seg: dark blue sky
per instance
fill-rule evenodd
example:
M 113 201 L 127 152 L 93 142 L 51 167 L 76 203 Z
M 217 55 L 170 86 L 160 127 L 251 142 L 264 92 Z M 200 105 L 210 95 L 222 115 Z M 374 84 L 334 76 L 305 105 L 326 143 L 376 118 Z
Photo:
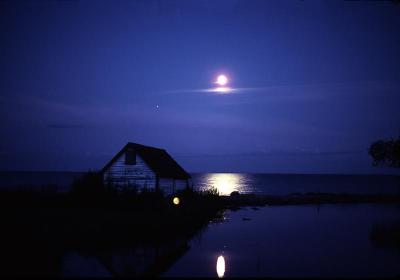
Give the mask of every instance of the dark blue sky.
M 380 138 L 400 136 L 400 5 L 389 1 L 264 1 L 242 0 L 195 1 L 148 1 L 22 1 L 0 1 L 0 119 L 0 170 L 83 170 L 100 168 L 128 141 L 165 148 L 189 171 L 332 173 L 370 173 L 399 172 L 392 169 L 372 167 L 367 151 L 371 142 Z M 242 89 L 227 95 L 201 91 L 211 87 L 218 73 L 226 73 L 231 80 L 230 87 Z

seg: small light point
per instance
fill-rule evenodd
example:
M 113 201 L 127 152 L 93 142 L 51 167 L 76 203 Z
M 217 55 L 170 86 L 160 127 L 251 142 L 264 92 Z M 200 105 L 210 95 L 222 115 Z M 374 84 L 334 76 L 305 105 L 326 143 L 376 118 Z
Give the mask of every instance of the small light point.
M 175 205 L 179 205 L 180 203 L 180 199 L 178 197 L 174 197 L 173 200 L 173 204 Z

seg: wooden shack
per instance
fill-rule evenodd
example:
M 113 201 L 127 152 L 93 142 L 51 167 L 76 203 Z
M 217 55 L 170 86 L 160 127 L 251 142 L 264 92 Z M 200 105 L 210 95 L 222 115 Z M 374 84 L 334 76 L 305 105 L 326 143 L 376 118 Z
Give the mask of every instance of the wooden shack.
M 162 190 L 165 194 L 169 195 L 179 190 L 190 187 L 190 175 L 168 154 L 166 150 L 129 142 L 107 163 L 101 171 L 103 177 L 104 183 L 120 188 L 135 188 L 140 191 L 144 188 L 155 190 Z

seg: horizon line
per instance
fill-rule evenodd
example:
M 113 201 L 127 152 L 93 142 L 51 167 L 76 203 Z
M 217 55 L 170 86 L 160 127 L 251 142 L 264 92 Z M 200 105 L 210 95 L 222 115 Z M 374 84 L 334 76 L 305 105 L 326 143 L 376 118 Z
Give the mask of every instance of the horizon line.
M 315 172 L 254 172 L 234 171 L 230 172 L 224 171 L 189 171 L 188 174 L 241 174 L 264 175 L 362 175 L 360 176 L 367 175 L 383 175 L 396 176 L 400 176 L 400 171 L 395 168 L 390 170 L 398 170 L 399 174 L 381 173 L 351 173 L 323 172 L 319 173 Z M 81 173 L 96 172 L 100 172 L 101 169 L 93 170 L 90 169 L 85 171 L 81 170 L 82 171 L 58 170 L 0 170 L 0 173 L 4 173 L 8 172 L 11 173 L 15 173 L 19 172 L 21 173 L 25 172 L 36 173 Z M 387 167 L 386 172 L 391 167 Z

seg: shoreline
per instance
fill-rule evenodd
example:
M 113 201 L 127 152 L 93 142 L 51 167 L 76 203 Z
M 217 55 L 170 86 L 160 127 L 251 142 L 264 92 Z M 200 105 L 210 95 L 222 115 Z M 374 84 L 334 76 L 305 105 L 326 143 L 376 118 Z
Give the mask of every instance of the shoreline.
M 347 203 L 345 204 L 354 203 L 400 203 L 400 194 L 361 194 L 339 193 L 340 194 L 332 193 L 293 193 L 286 195 L 266 195 L 246 194 L 242 194 L 226 196 L 221 196 L 222 199 L 229 205 L 240 207 L 241 206 L 257 206 L 280 205 L 293 205 L 316 204 L 330 204 Z

